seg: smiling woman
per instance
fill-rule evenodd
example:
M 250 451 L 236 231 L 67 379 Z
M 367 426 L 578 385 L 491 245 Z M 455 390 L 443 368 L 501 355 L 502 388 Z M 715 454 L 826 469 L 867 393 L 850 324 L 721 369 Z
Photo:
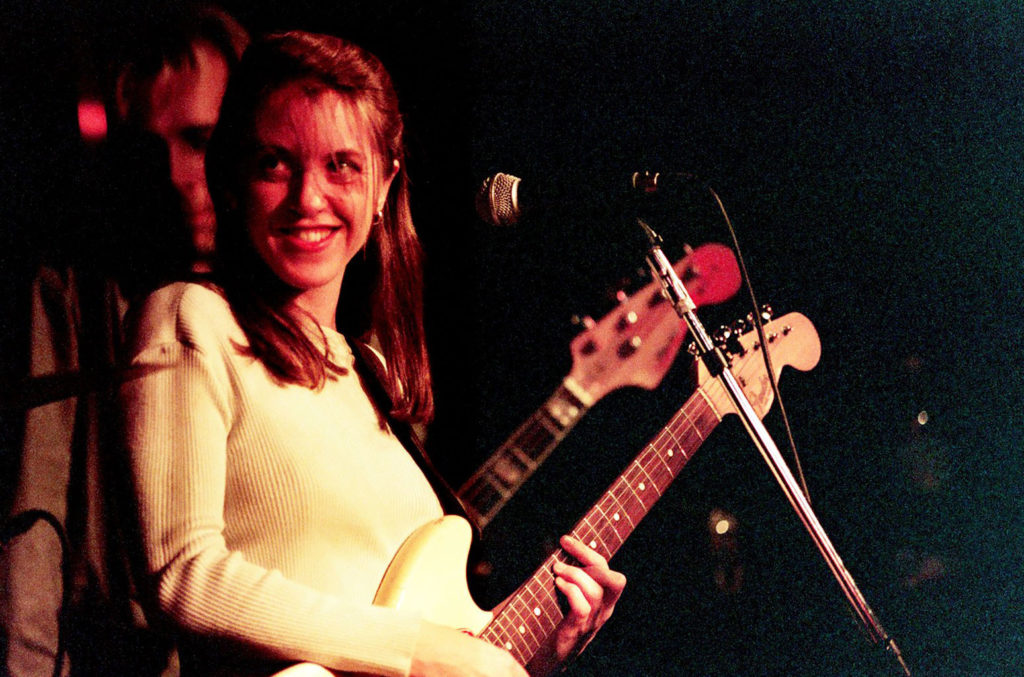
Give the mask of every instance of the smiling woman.
M 327 36 L 288 32 L 253 43 L 227 87 L 220 120 L 209 142 L 206 170 L 219 224 L 213 285 L 176 283 L 151 294 L 135 317 L 130 334 L 131 363 L 121 393 L 143 566 L 140 577 L 149 613 L 168 621 L 180 638 L 183 675 L 263 675 L 304 660 L 333 670 L 390 675 L 524 675 L 525 670 L 508 651 L 451 628 L 424 610 L 371 604 L 388 569 L 414 535 L 441 522 L 449 491 L 412 443 L 407 424 L 431 420 L 432 399 L 423 334 L 419 245 L 410 214 L 401 117 L 390 79 L 378 60 L 355 45 Z M 595 552 L 574 539 L 561 543 L 574 561 L 553 564 L 552 586 L 565 597 L 568 611 L 525 666 L 534 674 L 546 674 L 583 645 L 609 617 L 626 581 Z
M 308 339 L 302 322 L 309 319 L 347 335 L 372 337 L 388 361 L 387 387 L 402 420 L 429 420 L 433 404 L 423 331 L 421 250 L 409 208 L 408 181 L 404 165 L 403 122 L 390 78 L 378 60 L 353 44 L 290 33 L 258 43 L 246 53 L 246 68 L 233 77 L 223 103 L 223 117 L 233 123 L 218 126 L 209 144 L 206 173 L 219 219 L 217 279 L 249 339 L 250 349 L 282 381 L 319 386 L 333 366 Z M 331 230 L 322 251 L 310 246 L 327 233 Z M 338 306 L 338 295 L 343 280 L 347 302 Z M 358 250 L 366 251 L 355 266 L 348 265 Z M 304 310 L 299 316 L 284 311 L 288 308 Z
M 385 172 L 372 148 L 370 124 L 356 107 L 336 92 L 319 90 L 312 82 L 291 83 L 272 93 L 254 117 L 254 149 L 247 171 L 244 200 L 249 238 L 263 260 L 279 279 L 296 291 L 292 302 L 316 318 L 321 325 L 334 328 L 338 298 L 346 265 L 368 240 L 374 213 L 382 213 L 388 189 L 397 169 L 397 159 Z

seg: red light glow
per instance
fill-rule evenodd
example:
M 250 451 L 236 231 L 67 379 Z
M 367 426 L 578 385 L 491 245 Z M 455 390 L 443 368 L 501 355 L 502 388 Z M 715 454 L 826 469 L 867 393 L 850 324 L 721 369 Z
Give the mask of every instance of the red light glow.
M 78 120 L 81 136 L 84 141 L 92 143 L 101 141 L 107 136 L 107 120 L 105 110 L 102 102 L 92 99 L 81 99 L 78 104 Z

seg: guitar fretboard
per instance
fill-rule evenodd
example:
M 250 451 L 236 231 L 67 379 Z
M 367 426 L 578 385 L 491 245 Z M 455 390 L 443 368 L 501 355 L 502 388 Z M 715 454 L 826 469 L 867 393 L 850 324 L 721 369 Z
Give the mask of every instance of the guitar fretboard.
M 702 390 L 698 389 L 662 430 L 658 433 L 571 531 L 571 535 L 585 543 L 606 558 L 611 558 L 657 501 L 721 419 Z M 495 618 L 481 633 L 481 638 L 507 649 L 525 666 L 563 618 L 554 585 L 553 563 L 557 560 L 568 562 L 571 558 L 558 549 L 507 601 L 497 612 Z
M 491 521 L 516 491 L 557 446 L 587 411 L 588 407 L 563 383 L 545 403 L 516 430 L 513 434 L 459 490 L 458 494 L 477 523 L 481 528 Z

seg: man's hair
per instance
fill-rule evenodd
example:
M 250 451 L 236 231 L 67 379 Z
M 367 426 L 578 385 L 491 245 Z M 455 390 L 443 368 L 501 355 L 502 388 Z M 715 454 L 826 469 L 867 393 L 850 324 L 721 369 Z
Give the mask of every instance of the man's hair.
M 111 58 L 108 93 L 111 99 L 108 103 L 122 120 L 138 113 L 136 95 L 143 85 L 151 81 L 167 66 L 176 69 L 195 64 L 195 45 L 204 42 L 216 49 L 223 57 L 230 72 L 236 66 L 249 42 L 249 35 L 239 22 L 222 9 L 214 5 L 185 3 L 167 7 L 148 17 L 142 25 L 132 27 L 131 32 L 119 37 Z

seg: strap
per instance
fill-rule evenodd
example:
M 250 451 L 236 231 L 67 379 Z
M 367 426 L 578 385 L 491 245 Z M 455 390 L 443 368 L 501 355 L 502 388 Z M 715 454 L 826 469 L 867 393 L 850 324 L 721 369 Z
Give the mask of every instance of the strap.
M 437 495 L 446 514 L 455 514 L 463 517 L 477 529 L 467 510 L 453 489 L 432 463 L 418 434 L 408 422 L 396 419 L 392 414 L 393 402 L 384 385 L 386 374 L 380 358 L 368 345 L 361 341 L 352 341 L 355 368 L 365 384 L 378 413 L 388 424 L 393 433 L 421 469 Z

